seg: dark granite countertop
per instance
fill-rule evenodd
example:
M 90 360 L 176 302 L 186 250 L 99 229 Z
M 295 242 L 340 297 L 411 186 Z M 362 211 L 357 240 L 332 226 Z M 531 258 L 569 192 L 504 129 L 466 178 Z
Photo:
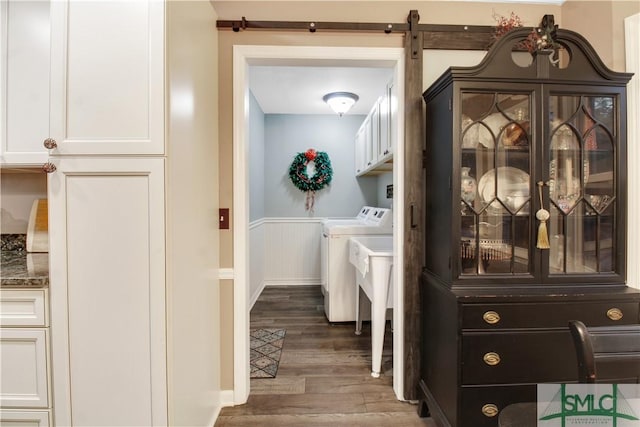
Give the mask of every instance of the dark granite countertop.
M 48 287 L 49 283 L 49 267 L 48 263 L 49 259 L 48 253 L 29 253 L 25 250 L 24 239 L 23 235 L 2 235 L 2 243 L 0 257 L 0 287 L 27 288 Z

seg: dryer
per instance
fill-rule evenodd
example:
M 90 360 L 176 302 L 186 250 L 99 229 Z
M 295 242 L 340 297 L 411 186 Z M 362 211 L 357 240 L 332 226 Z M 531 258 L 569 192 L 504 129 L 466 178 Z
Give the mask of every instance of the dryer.
M 356 312 L 355 307 L 357 290 L 353 265 L 349 261 L 349 239 L 354 236 L 373 235 L 392 235 L 392 210 L 387 208 L 369 208 L 366 214 L 362 213 L 369 207 L 364 206 L 357 218 L 344 220 L 328 220 L 323 223 L 321 241 L 321 280 L 326 318 L 331 322 L 347 322 L 356 320 Z

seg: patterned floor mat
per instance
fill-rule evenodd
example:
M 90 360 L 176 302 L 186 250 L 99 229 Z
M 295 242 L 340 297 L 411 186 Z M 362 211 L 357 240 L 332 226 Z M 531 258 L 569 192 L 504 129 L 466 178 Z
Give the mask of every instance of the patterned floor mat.
M 250 332 L 250 378 L 275 378 L 277 373 L 279 363 L 286 331 L 285 329 L 252 329 Z

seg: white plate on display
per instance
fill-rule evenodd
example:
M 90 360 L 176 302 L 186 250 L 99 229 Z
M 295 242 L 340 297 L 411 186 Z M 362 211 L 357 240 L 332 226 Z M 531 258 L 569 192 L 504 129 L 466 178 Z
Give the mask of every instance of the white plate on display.
M 517 211 L 529 200 L 530 190 L 530 176 L 522 170 L 517 168 L 505 166 L 490 170 L 482 176 L 478 184 L 478 192 L 483 201 L 487 204 L 491 203 L 496 196 L 495 191 L 496 187 L 495 183 L 496 175 L 498 180 L 497 188 L 498 192 L 497 197 L 513 212 Z M 519 215 L 528 213 L 528 209 L 523 209 L 518 212 Z M 491 209 L 496 205 L 491 205 Z

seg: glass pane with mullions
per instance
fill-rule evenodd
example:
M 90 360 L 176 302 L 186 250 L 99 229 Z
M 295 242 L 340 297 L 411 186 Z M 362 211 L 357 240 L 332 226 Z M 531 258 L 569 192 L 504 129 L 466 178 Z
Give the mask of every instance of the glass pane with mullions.
M 530 220 L 529 216 L 519 215 L 514 216 L 514 240 L 513 244 L 514 248 L 513 271 L 515 273 L 526 273 L 530 271 L 530 259 L 529 255 L 530 241 L 530 227 L 529 229 Z
M 511 267 L 513 246 L 512 225 L 512 217 L 506 212 L 502 215 L 495 215 L 484 212 L 480 217 L 478 228 L 480 247 L 480 260 L 479 273 L 494 274 L 507 273 L 511 273 Z
M 461 253 L 460 270 L 462 275 L 481 274 L 526 274 L 531 272 L 529 249 L 530 233 L 530 209 L 531 131 L 530 126 L 531 98 L 529 94 L 511 93 L 463 92 L 460 124 L 460 171 Z
M 566 273 L 573 273 L 586 272 L 584 256 L 586 256 L 585 251 L 583 228 L 584 218 L 583 212 L 579 209 L 576 209 L 566 216 L 565 240 L 566 246 Z M 593 272 L 594 270 L 589 271 Z
M 574 129 L 566 124 L 563 124 L 551 130 L 551 139 L 549 169 L 549 195 L 551 199 L 557 207 L 567 214 L 573 209 L 581 197 L 582 189 L 581 177 L 583 173 L 582 169 L 581 152 L 579 138 L 574 131 Z
M 565 272 L 565 246 L 564 223 L 564 215 L 562 211 L 552 204 L 550 207 L 550 217 L 547 222 L 548 234 L 550 244 L 549 255 L 549 264 L 550 274 L 559 274 Z
M 463 275 L 476 274 L 478 265 L 477 258 L 477 230 L 476 217 L 469 207 L 462 202 L 461 207 L 463 209 L 461 217 L 461 230 L 460 253 L 460 270 Z
M 612 202 L 602 213 L 598 215 L 599 219 L 598 252 L 599 272 L 614 272 L 615 261 L 614 256 L 615 254 L 614 249 L 615 245 L 614 224 L 615 207 Z
M 601 96 L 592 97 L 563 95 L 550 97 L 549 104 L 550 111 L 549 126 L 550 143 L 549 148 L 549 188 L 551 217 L 549 221 L 550 245 L 549 262 L 551 274 L 566 274 L 605 272 L 612 272 L 615 264 L 614 217 L 615 207 L 615 153 L 614 149 L 615 135 L 615 105 L 613 97 Z

